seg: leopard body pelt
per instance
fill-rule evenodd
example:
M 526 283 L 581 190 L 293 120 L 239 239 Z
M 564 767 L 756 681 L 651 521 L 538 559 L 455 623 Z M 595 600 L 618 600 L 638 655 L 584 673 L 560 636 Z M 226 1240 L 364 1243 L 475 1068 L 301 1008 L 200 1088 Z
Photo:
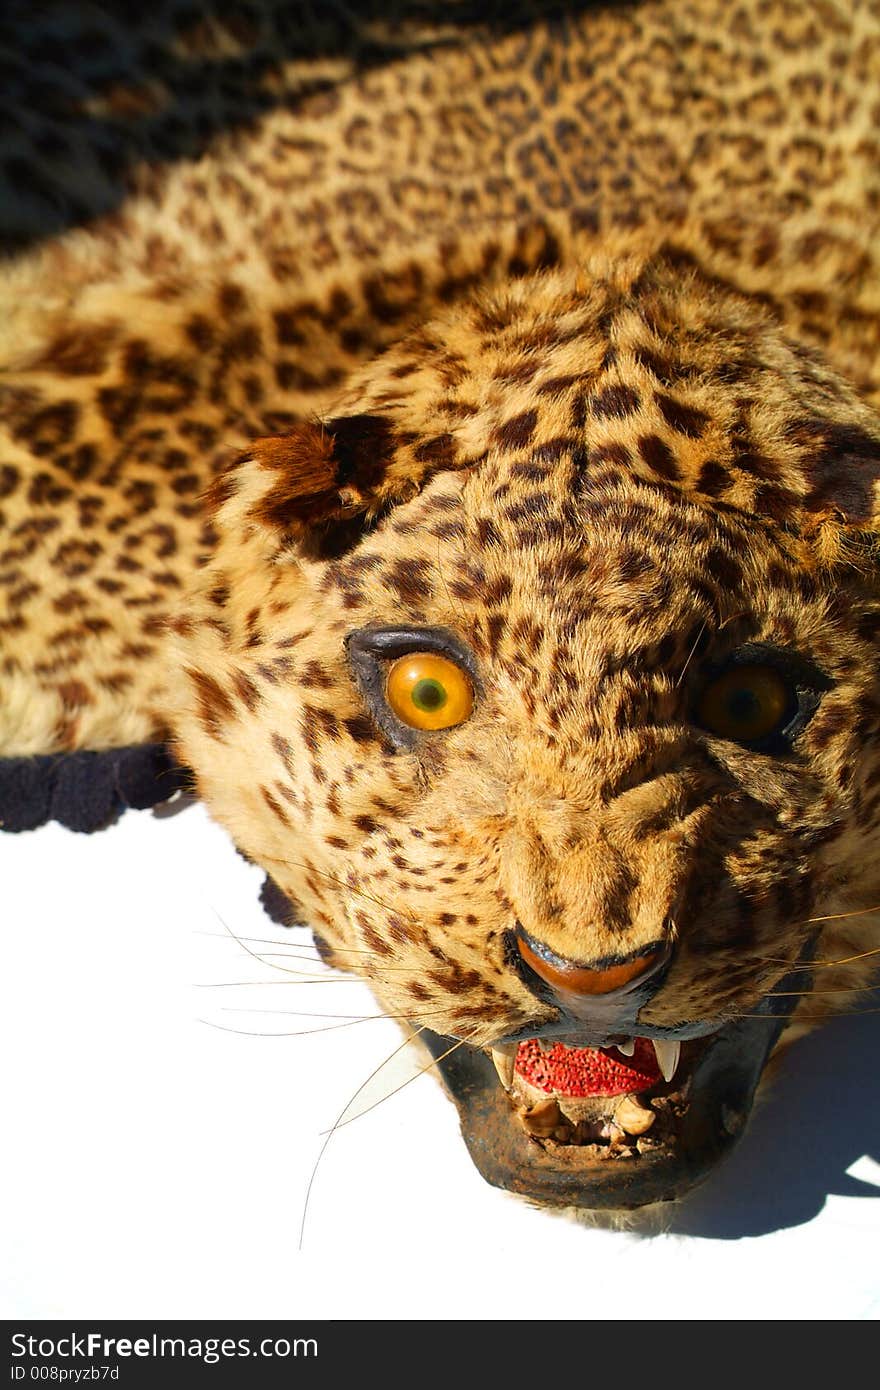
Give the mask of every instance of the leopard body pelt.
M 317 933 L 328 959 L 364 974 L 388 1013 L 496 1061 L 511 1094 L 493 1079 L 518 1154 L 552 1176 L 520 1185 L 545 1200 L 631 1206 L 682 1191 L 728 1143 L 706 1135 L 690 1169 L 677 1150 L 695 1105 L 731 1138 L 741 1130 L 764 1055 L 733 1098 L 711 1069 L 730 1028 L 792 1016 L 785 1038 L 850 1003 L 871 980 L 880 898 L 880 686 L 878 682 L 878 287 L 880 6 L 860 0 L 472 6 L 169 3 L 138 17 L 104 6 L 12 7 L 4 18 L 10 127 L 0 166 L 5 185 L 0 472 L 0 751 L 10 758 L 167 740 L 210 809 Z M 513 1066 L 531 1040 L 648 1068 L 648 1082 L 577 1107 L 551 1085 L 543 1101 Z M 392 703 L 387 679 L 398 660 L 428 652 L 463 689 L 464 715 L 427 726 Z M 652 1072 L 637 1039 L 652 1039 L 664 1076 Z M 638 1178 L 667 1159 L 674 1177 Z

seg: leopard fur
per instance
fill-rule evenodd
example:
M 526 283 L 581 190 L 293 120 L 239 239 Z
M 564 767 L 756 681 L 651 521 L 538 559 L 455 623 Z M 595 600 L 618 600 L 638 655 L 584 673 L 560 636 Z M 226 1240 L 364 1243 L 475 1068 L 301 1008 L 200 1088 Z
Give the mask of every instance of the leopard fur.
M 880 7 L 872 4 L 652 0 L 624 6 L 399 7 L 396 27 L 364 10 L 335 14 L 329 37 L 309 6 L 262 5 L 224 18 L 222 7 L 171 4 L 125 29 L 139 80 L 98 60 L 121 37 L 109 8 L 101 34 L 65 18 L 83 78 L 69 78 L 61 111 L 36 100 L 3 169 L 16 198 L 4 271 L 0 749 L 13 756 L 170 738 L 212 812 L 304 913 L 341 969 L 356 963 L 387 1011 L 481 1046 L 546 1023 L 551 1012 L 510 965 L 510 935 L 517 922 L 566 959 L 597 959 L 637 951 L 673 924 L 675 955 L 663 988 L 640 1015 L 650 1027 L 746 1015 L 798 960 L 811 922 L 824 970 L 795 1017 L 810 1024 L 866 985 L 880 889 L 871 851 L 880 807 L 880 688 L 877 673 L 878 280 L 874 256 L 880 189 L 874 82 L 880 66 Z M 397 748 L 354 680 L 344 642 L 353 631 L 401 624 L 450 631 L 468 644 L 479 676 L 476 711 L 462 726 Z M 708 670 L 745 643 L 801 652 L 829 679 L 818 707 L 784 756 L 760 755 L 694 727 L 693 709 Z M 47 61 L 17 21 L 21 92 Z M 101 162 L 94 124 L 139 131 Z

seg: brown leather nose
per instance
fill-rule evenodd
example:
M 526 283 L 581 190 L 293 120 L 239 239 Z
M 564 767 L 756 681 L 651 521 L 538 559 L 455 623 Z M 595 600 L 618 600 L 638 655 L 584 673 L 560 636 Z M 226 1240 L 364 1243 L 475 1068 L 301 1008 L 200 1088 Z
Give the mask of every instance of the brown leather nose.
M 569 961 L 550 953 L 536 950 L 522 934 L 517 933 L 517 944 L 520 956 L 535 973 L 556 991 L 583 996 L 608 994 L 636 982 L 649 973 L 653 973 L 666 957 L 668 948 L 664 942 L 635 957 L 618 963 L 612 962 L 590 966 Z

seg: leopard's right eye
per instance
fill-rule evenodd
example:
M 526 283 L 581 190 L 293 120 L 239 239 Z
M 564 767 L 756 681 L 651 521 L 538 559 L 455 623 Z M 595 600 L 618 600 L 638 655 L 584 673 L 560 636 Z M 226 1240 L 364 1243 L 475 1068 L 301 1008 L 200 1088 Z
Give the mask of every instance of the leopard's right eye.
M 717 736 L 747 745 L 761 742 L 784 731 L 798 710 L 797 692 L 779 671 L 770 666 L 752 665 L 738 665 L 712 680 L 702 692 L 697 709 L 698 719 L 702 726 Z
M 409 727 L 426 731 L 447 729 L 466 721 L 473 707 L 473 688 L 469 677 L 459 666 L 444 656 L 429 652 L 414 652 L 400 658 L 389 668 L 385 683 L 385 699 L 396 717 Z
M 708 672 L 701 689 L 697 692 L 693 708 L 694 721 L 710 733 L 757 753 L 785 754 L 808 724 L 824 693 L 833 687 L 834 681 L 801 652 L 764 643 L 747 643 L 728 655 L 723 667 Z

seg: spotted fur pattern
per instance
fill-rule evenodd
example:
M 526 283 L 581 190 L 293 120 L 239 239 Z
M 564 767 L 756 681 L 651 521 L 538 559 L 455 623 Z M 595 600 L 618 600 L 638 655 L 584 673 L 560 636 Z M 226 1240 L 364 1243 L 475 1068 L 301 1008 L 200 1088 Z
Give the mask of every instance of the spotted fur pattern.
M 214 815 L 300 906 L 343 968 L 355 961 L 389 1011 L 484 1045 L 548 1016 L 510 963 L 515 922 L 572 960 L 626 954 L 672 931 L 676 956 L 661 991 L 641 1015 L 651 1024 L 736 1017 L 784 975 L 819 918 L 823 961 L 869 948 L 880 879 L 871 851 L 880 803 L 877 631 L 878 283 L 873 250 L 880 194 L 875 98 L 880 49 L 876 3 L 658 3 L 631 6 L 507 7 L 506 21 L 449 6 L 434 26 L 405 5 L 396 40 L 364 19 L 306 63 L 272 5 L 236 28 L 189 8 L 140 21 L 132 40 L 186 62 L 199 158 L 172 159 L 174 84 L 168 74 L 88 88 L 77 98 L 101 121 L 149 118 L 154 159 L 101 173 L 126 184 L 121 206 L 14 256 L 6 267 L 2 453 L 2 750 L 12 753 L 106 746 L 172 735 Z M 399 749 L 355 681 L 345 646 L 351 632 L 387 625 L 449 629 L 471 650 L 479 688 L 471 719 Z M 828 686 L 792 748 L 770 757 L 706 733 L 693 713 L 711 671 L 747 643 L 809 658 Z M 46 186 L 79 219 L 67 173 L 81 148 L 88 192 L 88 127 L 53 122 L 46 114 L 19 181 L 18 243 L 32 238 Z M 801 1017 L 834 1011 L 866 967 L 827 969 Z M 210 58 L 232 63 L 259 114 L 241 112 Z
M 390 1011 L 430 1017 L 436 1030 L 489 1042 L 547 1017 L 506 959 L 515 922 L 570 960 L 620 956 L 657 940 L 671 916 L 677 935 L 676 963 L 643 1020 L 665 1025 L 746 1011 L 799 955 L 808 917 L 870 902 L 878 887 L 863 869 L 880 802 L 880 773 L 867 755 L 880 730 L 874 654 L 865 647 L 878 613 L 869 522 L 879 422 L 847 385 L 783 338 L 759 308 L 689 274 L 683 288 L 679 254 L 588 259 L 582 267 L 485 295 L 405 340 L 351 384 L 353 412 L 246 453 L 216 487 L 218 544 L 205 576 L 203 604 L 179 620 L 183 746 L 215 811 L 347 960 L 365 961 Z M 343 646 L 349 632 L 398 624 L 449 629 L 469 643 L 481 673 L 478 706 L 467 723 L 400 753 L 367 716 Z M 746 642 L 805 652 L 834 683 L 789 757 L 760 756 L 694 728 L 693 709 L 708 670 Z M 284 450 L 334 449 L 349 503 L 378 516 L 354 541 L 345 516 L 303 535 Z M 365 477 L 348 455 L 351 437 L 369 440 Z

